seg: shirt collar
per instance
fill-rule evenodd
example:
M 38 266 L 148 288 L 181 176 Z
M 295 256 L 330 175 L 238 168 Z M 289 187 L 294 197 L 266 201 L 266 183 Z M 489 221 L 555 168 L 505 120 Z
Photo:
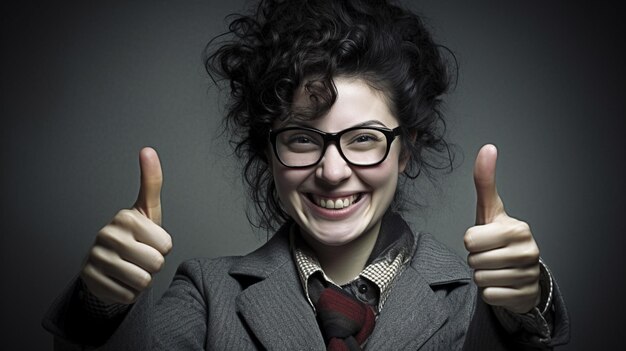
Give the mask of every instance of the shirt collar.
M 370 281 L 378 288 L 379 296 L 377 310 L 380 311 L 391 291 L 391 287 L 394 280 L 401 272 L 410 260 L 411 254 L 414 250 L 416 241 L 410 230 L 398 230 L 398 226 L 392 224 L 396 220 L 404 220 L 397 214 L 389 212 L 384 215 L 379 235 L 364 270 L 355 279 L 361 277 Z M 309 291 L 309 280 L 315 273 L 319 272 L 322 278 L 328 283 L 341 287 L 325 274 L 314 252 L 299 235 L 297 226 L 294 222 L 290 229 L 290 245 L 297 268 L 303 290 L 310 305 L 314 308 Z M 400 228 L 409 228 L 405 226 Z

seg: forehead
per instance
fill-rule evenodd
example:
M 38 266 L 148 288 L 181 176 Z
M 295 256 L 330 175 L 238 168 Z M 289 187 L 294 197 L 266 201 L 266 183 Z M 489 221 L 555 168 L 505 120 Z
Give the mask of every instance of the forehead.
M 393 115 L 388 105 L 387 100 L 382 92 L 373 88 L 362 79 L 356 78 L 336 77 L 334 81 L 337 91 L 337 98 L 335 102 L 327 113 L 319 118 L 295 124 L 310 126 L 328 132 L 335 132 L 369 121 L 375 121 L 379 124 L 388 128 L 396 128 L 399 124 L 397 118 Z M 309 97 L 301 86 L 294 96 L 294 108 L 306 108 L 310 102 Z

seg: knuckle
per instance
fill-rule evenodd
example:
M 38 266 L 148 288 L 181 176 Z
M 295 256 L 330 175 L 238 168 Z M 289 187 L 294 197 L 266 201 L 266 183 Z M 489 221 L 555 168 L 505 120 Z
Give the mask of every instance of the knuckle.
M 467 257 L 467 264 L 472 268 L 476 267 L 475 266 L 475 258 L 473 254 L 469 254 Z
M 94 276 L 95 276 L 95 267 L 88 261 L 83 267 L 81 271 L 80 275 L 83 280 L 83 281 L 87 283 L 92 281 Z
M 130 305 L 128 304 L 132 304 L 135 302 L 137 298 L 137 294 L 136 294 L 132 292 L 128 291 L 123 293 L 118 297 L 120 303 Z
M 492 305 L 493 305 L 497 302 L 494 295 L 491 290 L 492 289 L 486 288 L 482 290 L 481 297 L 485 303 Z
M 155 272 L 159 272 L 164 267 L 165 261 L 164 257 L 163 256 L 159 254 L 160 255 L 155 255 L 152 260 L 153 270 Z
M 473 233 L 472 228 L 469 228 L 465 233 L 463 238 L 464 240 L 464 244 L 465 248 L 469 251 L 473 248 L 472 231 Z
M 540 292 L 540 288 L 538 283 L 534 283 L 530 286 L 529 290 L 529 294 L 532 298 L 533 297 L 537 296 Z
M 105 250 L 101 247 L 97 245 L 93 245 L 89 251 L 89 261 L 92 262 L 104 262 L 106 257 L 106 255 Z
M 522 251 L 520 255 L 521 260 L 526 263 L 538 264 L 540 255 L 539 250 L 535 245 L 532 246 Z
M 119 248 L 124 245 L 124 241 L 121 236 L 120 232 L 108 226 L 103 227 L 98 233 L 97 238 L 97 242 L 102 243 L 107 246 L 113 248 Z
M 517 221 L 512 230 L 515 237 L 519 240 L 526 240 L 531 237 L 532 237 L 531 232 L 529 225 L 525 222 L 521 221 Z
M 151 285 L 152 281 L 152 275 L 146 272 L 145 272 L 140 276 L 138 284 L 140 289 L 143 290 L 147 288 Z
M 474 270 L 474 280 L 477 286 L 482 287 L 483 287 L 485 283 L 485 279 L 484 272 L 480 270 L 476 270 L 475 272 Z
M 172 251 L 173 245 L 172 237 L 168 234 L 166 232 L 165 236 L 164 241 L 161 248 L 163 250 L 161 251 L 163 254 L 167 254 Z
M 136 222 L 136 215 L 134 211 L 129 209 L 122 209 L 115 215 L 114 220 L 113 222 L 124 226 L 128 226 L 131 225 Z
M 523 286 L 517 290 L 516 291 L 516 298 L 521 301 L 523 300 L 525 301 L 529 301 L 533 299 L 539 292 L 539 288 L 538 284 L 534 283 Z
M 111 232 L 112 232 L 110 225 L 107 225 L 99 230 L 96 236 L 96 239 L 102 241 L 107 241 L 113 236 Z
M 524 284 L 531 283 L 537 280 L 538 276 L 536 276 L 534 271 L 531 267 L 530 269 L 526 269 L 520 272 L 517 280 L 518 284 Z
M 537 280 L 539 279 L 541 270 L 539 265 L 533 265 L 528 271 L 528 278 L 529 278 L 533 280 Z

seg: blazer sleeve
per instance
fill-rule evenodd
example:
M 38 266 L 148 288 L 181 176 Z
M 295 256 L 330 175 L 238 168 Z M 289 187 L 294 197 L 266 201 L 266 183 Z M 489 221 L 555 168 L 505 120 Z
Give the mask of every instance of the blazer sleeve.
M 42 323 L 44 328 L 53 334 L 55 350 L 192 350 L 204 350 L 207 333 L 207 308 L 204 296 L 204 285 L 201 265 L 196 261 L 187 261 L 180 266 L 169 288 L 155 304 L 152 289 L 147 289 L 127 312 L 110 319 L 92 317 L 84 308 L 78 295 L 80 291 L 79 278 L 75 279 L 72 283 L 54 303 L 46 314 Z
M 477 298 L 476 308 L 469 326 L 463 350 L 551 350 L 556 346 L 568 344 L 570 336 L 570 321 L 563 297 L 555 281 L 553 279 L 553 295 L 549 313 L 551 317 L 552 330 L 548 338 L 542 339 L 534 335 L 530 335 L 521 327 L 512 333 L 503 327 L 500 319 L 496 316 L 495 309 L 485 303 L 478 293 Z
M 241 282 L 231 276 L 228 272 L 236 257 L 221 257 L 217 259 L 194 259 L 183 262 L 179 267 L 170 287 L 155 305 L 151 326 L 152 339 L 151 350 L 240 350 L 255 349 L 254 344 L 237 311 L 237 297 L 241 290 Z
M 148 350 L 149 337 L 144 327 L 145 321 L 149 320 L 150 307 L 152 303 L 152 289 L 146 290 L 128 311 L 112 318 L 96 318 L 86 310 L 79 296 L 80 290 L 80 278 L 76 278 L 54 302 L 44 316 L 42 326 L 54 336 L 54 350 Z
M 204 350 L 207 336 L 207 316 L 208 310 L 205 295 L 205 284 L 203 278 L 202 265 L 196 260 L 189 260 L 180 265 L 169 288 L 155 305 L 150 327 L 152 335 L 151 342 L 151 350 Z

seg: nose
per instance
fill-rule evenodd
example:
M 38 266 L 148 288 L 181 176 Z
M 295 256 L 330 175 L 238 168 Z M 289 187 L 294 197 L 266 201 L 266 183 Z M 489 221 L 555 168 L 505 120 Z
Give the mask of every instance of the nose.
M 348 163 L 343 158 L 334 144 L 329 144 L 322 159 L 317 166 L 316 173 L 316 177 L 330 184 L 335 185 L 340 183 L 352 175 L 352 169 Z

